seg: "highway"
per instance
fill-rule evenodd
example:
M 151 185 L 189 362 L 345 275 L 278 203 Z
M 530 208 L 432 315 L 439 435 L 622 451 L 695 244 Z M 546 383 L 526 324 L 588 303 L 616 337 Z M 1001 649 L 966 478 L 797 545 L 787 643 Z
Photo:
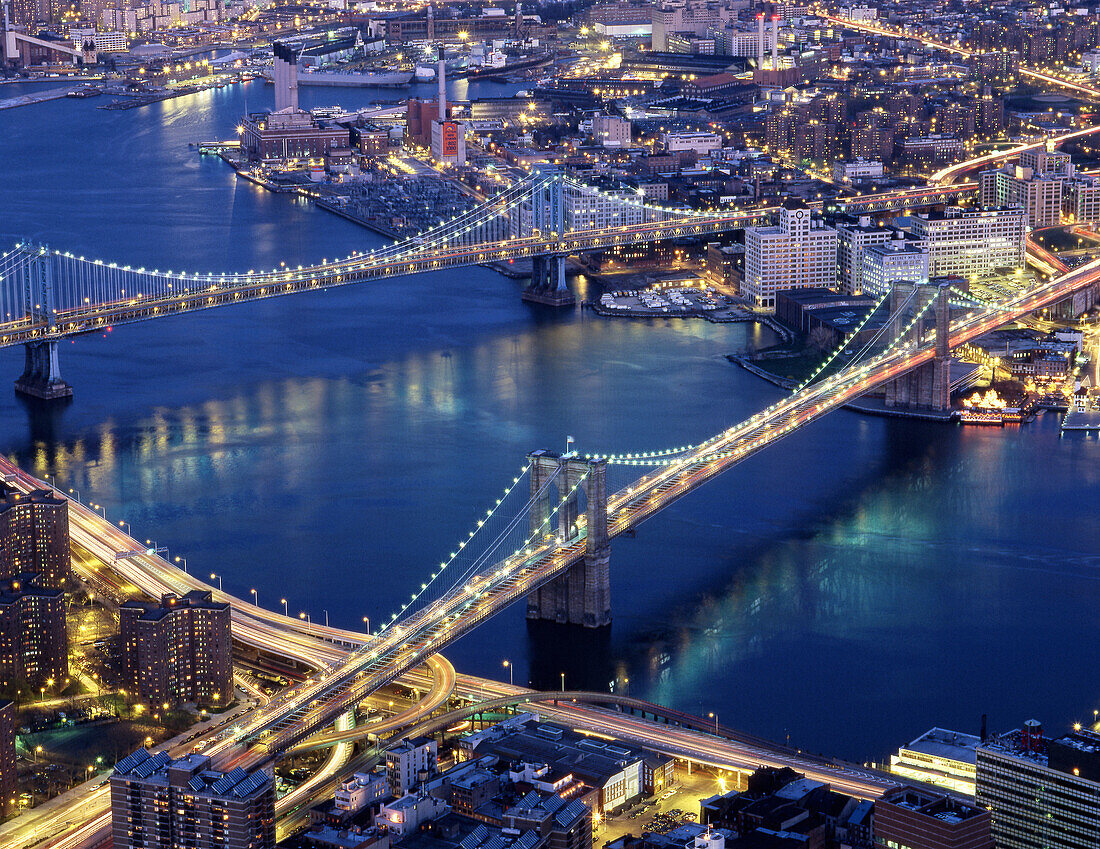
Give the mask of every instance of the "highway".
M 280 751 L 333 721 L 340 712 L 509 605 L 579 561 L 586 552 L 583 533 L 570 541 L 530 539 L 528 546 L 389 629 L 376 642 L 353 653 L 332 668 L 291 691 L 237 729 L 241 742 L 258 741 L 269 751 Z M 931 359 L 931 344 L 895 348 L 855 369 L 848 369 L 789 397 L 696 447 L 693 451 L 609 498 L 608 525 L 613 536 L 628 530 L 703 483 L 797 429 L 866 392 Z M 1092 262 L 1077 270 L 952 324 L 951 347 L 955 346 L 1049 304 L 1100 278 L 1100 262 Z
M 287 651 L 323 664 L 321 673 L 254 711 L 210 743 L 205 751 L 214 757 L 235 748 L 246 733 L 272 728 L 290 719 L 280 749 L 329 724 L 376 687 L 378 679 L 392 680 L 446 644 L 577 561 L 584 553 L 583 537 L 562 544 L 547 542 L 508 560 L 376 639 L 369 647 L 347 653 L 339 644 L 325 645 L 298 630 L 303 623 L 275 615 L 283 629 L 253 619 L 251 638 L 274 651 Z M 843 372 L 801 393 L 788 397 L 710 440 L 609 499 L 609 523 L 613 533 L 621 533 L 725 469 L 858 395 L 932 358 L 928 344 L 894 349 L 851 372 Z M 610 720 L 595 708 L 558 706 L 564 721 L 594 723 L 632 740 L 663 740 L 670 754 L 693 757 L 716 766 L 745 769 L 785 757 L 686 730 L 674 731 L 626 715 Z M 1008 300 L 997 309 L 974 313 L 951 325 L 952 348 L 1100 280 L 1100 259 Z M 88 795 L 43 823 L 29 819 L 12 846 L 35 846 L 44 833 L 60 835 L 42 845 L 64 849 L 95 845 L 108 826 L 106 788 Z M 135 541 L 98 515 L 74 503 L 74 541 L 104 553 L 134 551 Z M 167 585 L 176 592 L 187 589 L 194 582 L 167 563 L 151 555 L 133 555 L 111 564 L 148 592 Z M 829 773 L 836 787 L 863 795 L 872 794 L 882 779 Z M 38 488 L 39 482 L 4 461 L 5 478 L 21 488 Z M 490 695 L 507 695 L 500 685 L 477 681 Z M 350 633 L 337 631 L 332 637 L 352 641 Z M 234 629 L 238 607 L 251 607 L 239 601 L 234 605 Z M 336 699 L 321 698 L 335 691 L 341 695 Z M 379 675 L 378 661 L 389 667 Z M 366 681 L 358 678 L 360 670 L 367 672 Z

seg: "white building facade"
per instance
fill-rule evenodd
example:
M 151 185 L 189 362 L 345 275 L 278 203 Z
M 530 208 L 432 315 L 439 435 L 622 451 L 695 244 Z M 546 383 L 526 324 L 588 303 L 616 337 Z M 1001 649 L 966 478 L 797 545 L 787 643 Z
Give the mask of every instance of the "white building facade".
M 837 231 L 825 224 L 800 202 L 789 202 L 780 210 L 778 226 L 750 227 L 745 229 L 745 273 L 741 292 L 758 308 L 774 309 L 776 290 L 795 288 L 829 288 L 835 284 L 837 264 Z
M 928 245 L 930 276 L 960 275 L 966 277 L 985 274 L 1002 267 L 1015 268 L 1024 266 L 1026 248 L 1025 237 L 1027 228 L 1026 213 L 1021 209 L 966 210 L 956 207 L 948 207 L 943 213 L 916 214 L 912 219 L 911 232 Z

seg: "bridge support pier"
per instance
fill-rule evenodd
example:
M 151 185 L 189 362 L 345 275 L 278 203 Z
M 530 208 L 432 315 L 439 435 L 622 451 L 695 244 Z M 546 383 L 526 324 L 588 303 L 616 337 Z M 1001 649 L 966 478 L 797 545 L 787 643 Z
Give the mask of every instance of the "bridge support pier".
M 929 286 L 906 282 L 896 283 L 891 293 L 891 314 L 896 314 L 897 310 L 914 288 L 925 289 L 932 293 L 935 324 L 935 352 L 933 360 L 896 378 L 885 385 L 884 404 L 890 408 L 926 409 L 938 412 L 949 411 L 951 386 L 950 366 L 951 362 L 949 341 L 950 317 L 949 285 Z M 891 329 L 894 338 L 900 333 L 909 319 L 899 316 L 894 319 L 895 326 Z M 918 322 L 911 331 L 913 341 L 919 339 L 922 322 Z M 924 299 L 913 305 L 913 313 L 920 310 L 928 301 Z M 923 296 L 918 292 L 917 299 Z
M 581 495 L 585 498 L 586 550 L 584 558 L 559 576 L 530 593 L 527 600 L 527 618 L 595 628 L 609 625 L 611 620 L 610 589 L 610 541 L 607 530 L 607 501 L 606 460 L 582 460 L 574 454 L 560 455 L 544 450 L 529 454 L 531 496 L 535 497 L 551 477 L 557 475 L 556 481 L 538 498 L 531 516 L 532 531 L 540 529 L 562 499 L 567 500 L 558 510 L 558 528 L 545 528 L 544 532 L 555 532 L 566 541 L 580 533 L 577 524 L 581 509 Z
M 51 400 L 69 397 L 73 395 L 72 387 L 61 378 L 60 373 L 56 341 L 25 343 L 25 370 L 15 384 L 15 388 L 18 393 L 31 397 L 46 400 Z
M 572 306 L 575 302 L 575 297 L 566 285 L 565 266 L 565 256 L 546 255 L 534 258 L 531 282 L 521 295 L 524 301 L 553 306 Z
M 15 384 L 16 392 L 34 398 L 45 400 L 53 400 L 73 396 L 72 387 L 61 378 L 56 339 L 25 342 L 25 370 Z M 52 334 L 56 329 L 54 270 L 52 254 L 42 245 L 17 272 L 18 278 L 32 319 L 45 325 L 47 332 Z
M 531 228 L 545 236 L 556 236 L 567 232 L 564 177 L 560 172 L 546 172 L 550 179 L 537 185 L 533 190 L 530 201 Z M 524 301 L 553 306 L 570 306 L 576 302 L 566 284 L 564 255 L 547 254 L 534 257 L 531 282 L 522 295 Z

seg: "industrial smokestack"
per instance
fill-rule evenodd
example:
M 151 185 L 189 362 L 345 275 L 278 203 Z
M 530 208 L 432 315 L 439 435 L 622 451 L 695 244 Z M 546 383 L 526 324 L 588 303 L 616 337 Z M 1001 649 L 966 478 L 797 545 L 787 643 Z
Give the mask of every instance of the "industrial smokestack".
M 765 37 L 764 32 L 764 16 L 761 12 L 757 17 L 758 23 L 757 65 L 758 70 L 763 70 L 764 64 Z
M 447 102 L 446 97 L 446 73 L 445 50 L 443 45 L 440 45 L 438 49 L 438 118 L 440 122 L 445 121 L 446 117 Z
M 289 107 L 298 109 L 298 88 L 296 63 L 297 59 L 293 47 L 277 41 L 273 46 L 274 61 L 273 66 L 273 73 L 275 88 L 275 110 L 280 111 Z
M 778 15 L 773 15 L 772 20 L 772 64 L 773 70 L 779 70 L 778 57 Z

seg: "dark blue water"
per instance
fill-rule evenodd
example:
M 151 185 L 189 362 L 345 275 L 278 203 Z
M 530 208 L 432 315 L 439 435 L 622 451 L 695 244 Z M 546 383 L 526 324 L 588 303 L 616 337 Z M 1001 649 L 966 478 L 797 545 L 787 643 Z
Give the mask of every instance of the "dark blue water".
M 350 628 L 388 615 L 450 550 L 522 465 L 525 452 L 576 437 L 581 450 L 638 450 L 699 440 L 766 405 L 779 391 L 726 363 L 722 354 L 769 341 L 766 332 L 694 322 L 626 323 L 533 308 L 519 302 L 519 283 L 480 269 L 465 269 L 259 303 L 130 327 L 65 345 L 62 369 L 77 391 L 73 405 L 51 416 L 0 393 L 0 449 L 38 474 L 50 473 L 187 561 L 194 572 L 223 574 L 226 589 L 276 609 L 281 595 L 296 609 Z M 515 664 L 516 679 L 547 686 L 608 686 L 705 714 L 717 710 L 722 723 L 854 759 L 878 758 L 934 724 L 974 732 L 984 712 L 995 729 L 1035 716 L 1055 727 L 1089 715 L 1097 704 L 1095 614 L 1100 597 L 1100 442 L 1060 438 L 1053 417 L 1021 429 L 977 430 L 869 418 L 839 411 L 728 473 L 613 544 L 614 624 L 601 639 L 527 626 L 522 608 L 511 609 L 453 647 L 448 655 L 465 671 L 501 676 L 504 658 Z M 96 110 L 94 101 L 58 101 L 0 113 L 0 242 L 30 236 L 85 255 L 163 268 L 242 269 L 311 261 L 377 245 L 380 238 L 296 200 L 238 183 L 222 162 L 197 157 L 186 143 L 229 135 L 247 104 L 239 86 L 123 112 Z M 302 88 L 303 105 L 361 105 L 381 94 Z M 271 87 L 247 86 L 248 110 L 269 106 Z M 0 351 L 0 374 L 17 377 L 22 351 Z

